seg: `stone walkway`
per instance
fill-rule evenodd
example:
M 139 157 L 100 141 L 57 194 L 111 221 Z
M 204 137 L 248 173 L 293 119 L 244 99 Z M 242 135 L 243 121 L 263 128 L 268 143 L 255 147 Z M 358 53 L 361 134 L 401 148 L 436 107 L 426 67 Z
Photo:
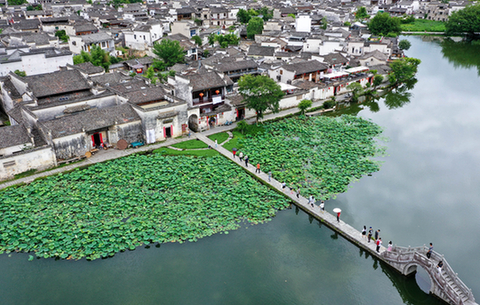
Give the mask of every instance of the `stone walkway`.
M 17 179 L 0 184 L 0 189 L 22 183 L 29 183 L 38 178 L 56 174 L 74 169 L 83 166 L 91 164 L 100 163 L 106 161 L 111 160 L 130 155 L 136 153 L 144 151 L 150 151 L 162 147 L 170 146 L 171 145 L 191 139 L 187 137 L 173 139 L 170 138 L 163 142 L 149 145 L 145 145 L 137 148 L 132 148 L 124 150 L 111 149 L 107 150 L 100 150 L 95 154 L 91 157 L 80 162 L 69 165 L 63 167 L 45 171 L 43 172 L 26 177 Z
M 238 157 L 234 157 L 232 152 L 227 150 L 220 145 L 216 149 L 213 141 L 208 138 L 202 133 L 194 133 L 193 136 L 207 144 L 248 172 L 255 176 L 265 184 L 271 186 L 294 202 L 296 206 L 300 208 L 310 215 L 319 220 L 344 237 L 358 246 L 368 251 L 373 255 L 382 260 L 384 259 L 379 255 L 384 251 L 386 251 L 386 247 L 381 246 L 380 253 L 376 253 L 376 246 L 372 240 L 369 244 L 366 238 L 362 238 L 361 232 L 351 226 L 340 219 L 340 222 L 337 222 L 336 215 L 332 215 L 327 211 L 322 211 L 317 205 L 313 209 L 308 203 L 308 199 L 300 195 L 298 199 L 296 193 L 291 191 L 289 188 L 284 191 L 282 189 L 281 183 L 273 178 L 273 176 L 269 182 L 268 174 L 261 171 L 259 174 L 255 174 L 256 167 L 256 163 L 254 162 L 245 167 L 245 162 L 241 161 Z

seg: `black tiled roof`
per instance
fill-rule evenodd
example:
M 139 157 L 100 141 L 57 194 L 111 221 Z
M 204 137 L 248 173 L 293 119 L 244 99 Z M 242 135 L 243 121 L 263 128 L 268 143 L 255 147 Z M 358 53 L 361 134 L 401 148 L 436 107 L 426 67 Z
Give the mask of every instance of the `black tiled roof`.
M 20 77 L 23 81 L 27 83 L 29 87 L 37 98 L 83 90 L 90 89 L 89 85 L 79 72 L 75 70 L 67 70 L 63 71 L 58 71 L 50 73 L 24 77 Z
M 0 148 L 4 148 L 31 143 L 31 140 L 26 129 L 23 124 L 21 125 L 16 125 L 1 127 L 0 130 Z

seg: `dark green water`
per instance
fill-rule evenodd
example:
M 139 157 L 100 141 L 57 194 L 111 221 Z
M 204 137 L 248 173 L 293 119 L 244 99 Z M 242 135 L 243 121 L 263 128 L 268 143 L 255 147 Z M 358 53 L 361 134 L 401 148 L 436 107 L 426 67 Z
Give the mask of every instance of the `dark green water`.
M 436 299 L 423 293 L 412 278 L 406 279 L 372 258 L 303 213 L 293 209 L 281 212 L 268 224 L 244 227 L 227 235 L 216 235 L 194 243 L 170 244 L 118 254 L 114 258 L 92 261 L 62 261 L 39 259 L 29 262 L 27 254 L 0 255 L 0 304 L 440 304 Z M 478 167 L 480 160 L 479 80 L 476 66 L 461 65 L 443 57 L 442 44 L 422 41 L 420 37 L 409 37 L 413 47 L 406 54 L 422 59 L 417 81 L 412 90 L 401 93 L 409 97 L 391 97 L 387 106 L 382 98 L 374 105 L 358 111 L 358 115 L 369 118 L 385 128 L 384 135 L 391 139 L 386 144 L 388 154 L 380 171 L 353 184 L 349 191 L 328 202 L 326 208 L 330 211 L 337 206 L 342 208 L 342 218 L 359 229 L 364 225 L 380 228 L 382 239 L 401 245 L 420 245 L 433 242 L 437 251 L 445 254 L 449 263 L 480 299 L 479 263 L 480 243 L 477 236 L 480 231 L 480 195 Z

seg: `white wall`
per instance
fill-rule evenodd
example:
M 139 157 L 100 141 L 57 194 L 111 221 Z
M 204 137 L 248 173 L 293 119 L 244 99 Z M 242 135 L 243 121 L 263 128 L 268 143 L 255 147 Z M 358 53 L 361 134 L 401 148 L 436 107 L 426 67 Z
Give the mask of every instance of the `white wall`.
M 0 180 L 3 180 L 11 178 L 15 175 L 29 170 L 34 169 L 42 170 L 56 165 L 56 159 L 53 150 L 49 147 L 40 149 L 28 150 L 17 154 L 5 157 L 0 158 Z
M 61 66 L 65 67 L 68 63 L 69 64 L 73 65 L 73 54 L 62 56 L 48 57 L 50 58 L 45 57 L 45 54 L 34 54 L 21 56 L 21 61 L 16 62 L 12 62 L 0 64 L 0 76 L 5 76 L 11 71 L 19 70 L 26 72 L 27 76 L 54 72 L 60 70 Z

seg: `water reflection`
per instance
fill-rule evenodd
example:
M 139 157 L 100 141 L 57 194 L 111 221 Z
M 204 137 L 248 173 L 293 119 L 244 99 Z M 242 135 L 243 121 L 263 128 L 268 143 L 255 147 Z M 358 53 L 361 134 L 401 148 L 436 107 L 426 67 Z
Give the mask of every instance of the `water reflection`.
M 477 68 L 477 72 L 480 76 L 480 56 L 477 55 L 480 53 L 480 45 L 476 45 L 469 42 L 455 42 L 449 39 L 444 39 L 440 44 L 442 48 L 441 52 L 442 52 L 444 58 L 446 58 L 456 68 L 470 68 L 474 67 Z
M 388 89 L 386 93 L 378 97 L 369 96 L 360 98 L 358 103 L 349 103 L 339 104 L 335 112 L 326 113 L 325 115 L 332 116 L 338 116 L 343 114 L 356 115 L 362 110 L 367 109 L 374 113 L 380 110 L 379 102 L 381 99 L 389 110 L 400 108 L 409 103 L 413 97 L 411 92 L 418 80 L 414 78 L 396 87 Z
M 440 305 L 445 303 L 436 298 L 433 298 L 428 294 L 422 291 L 415 280 L 415 276 L 406 277 L 398 273 L 394 269 L 382 262 L 380 262 L 380 266 L 382 271 L 391 281 L 394 287 L 396 288 L 404 303 L 405 304 L 414 304 L 416 305 L 427 304 L 431 305 L 436 304 Z

